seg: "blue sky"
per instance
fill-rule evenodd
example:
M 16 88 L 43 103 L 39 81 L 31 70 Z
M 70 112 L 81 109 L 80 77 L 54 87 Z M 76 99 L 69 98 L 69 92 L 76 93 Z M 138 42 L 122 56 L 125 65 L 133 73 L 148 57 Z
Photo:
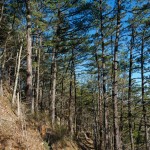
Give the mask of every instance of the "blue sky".
M 88 80 L 89 78 L 88 76 L 87 78 L 86 72 L 83 71 L 87 69 L 86 68 L 82 66 L 80 66 L 77 70 L 80 74 L 82 71 L 83 75 L 81 75 L 80 79 L 82 82 Z M 133 6 L 134 7 L 140 5 L 143 3 L 143 4 L 149 2 L 147 1 L 140 2 L 138 3 L 139 4 L 135 3 L 135 1 L 131 0 L 131 3 L 128 3 L 128 5 L 126 5 L 126 9 L 131 10 Z M 127 13 L 126 13 L 125 17 L 121 20 L 122 26 L 123 28 L 127 26 L 129 26 L 127 25 L 129 24 L 124 22 L 126 21 L 130 18 L 134 16 L 131 15 L 133 14 L 129 12 Z M 141 76 L 140 69 L 139 71 L 135 73 L 133 72 L 132 74 L 132 78 L 135 78 L 137 83 L 140 84 L 141 84 Z M 111 4 L 112 9 L 115 5 L 115 0 L 108 0 L 107 2 L 110 6 Z M 89 34 L 93 34 L 96 33 L 96 30 L 90 30 Z M 150 73 L 146 73 L 143 75 L 147 76 L 150 75 Z M 130 37 L 128 36 L 126 36 L 128 41 L 129 40 L 130 40 Z M 127 46 L 126 44 L 127 41 L 124 41 L 124 44 Z M 88 2 L 92 2 L 92 0 L 88 0 Z M 147 67 L 150 65 L 148 64 L 145 66 Z M 83 62 L 86 64 L 88 61 Z M 126 60 L 129 61 L 129 58 Z M 118 48 L 122 49 L 121 47 Z M 126 46 L 126 50 L 127 48 Z M 127 72 L 128 74 L 128 71 Z

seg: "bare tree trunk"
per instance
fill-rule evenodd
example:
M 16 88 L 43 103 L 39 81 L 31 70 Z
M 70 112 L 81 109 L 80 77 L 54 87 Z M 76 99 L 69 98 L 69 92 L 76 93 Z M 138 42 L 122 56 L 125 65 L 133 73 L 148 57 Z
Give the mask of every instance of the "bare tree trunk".
M 73 133 L 74 135 L 73 128 L 73 114 L 72 110 L 73 112 L 72 108 L 73 110 L 72 105 L 72 97 L 73 99 L 72 94 L 72 81 L 70 81 L 70 90 L 69 94 L 70 92 L 69 101 L 69 128 L 71 139 L 73 139 Z M 72 80 L 72 79 L 71 78 L 71 80 Z
M 77 120 L 77 93 L 76 80 L 76 74 L 75 61 L 76 60 L 75 57 L 74 51 L 72 48 L 72 58 L 73 56 L 72 61 L 73 70 L 74 82 L 74 112 L 75 110 L 74 115 L 74 130 L 76 131 L 74 131 L 77 137 L 77 122 L 76 124 Z
M 45 84 L 44 86 L 45 81 L 44 83 L 44 77 L 42 77 L 42 81 L 40 90 L 40 94 L 39 98 L 40 100 L 40 110 L 43 111 L 44 107 L 44 97 L 43 99 L 44 95 L 44 88 Z M 50 106 L 49 105 L 49 107 L 50 107 Z
M 19 52 L 17 52 L 15 65 L 15 71 L 14 76 L 16 76 L 17 72 L 18 60 Z
M 64 78 L 62 78 L 61 89 L 61 109 L 60 113 L 61 111 L 60 118 L 60 124 L 61 126 L 64 122 L 64 116 L 63 118 L 64 112 Z
M 125 94 L 123 93 L 125 93 L 124 88 L 125 87 L 122 87 L 122 91 L 121 98 L 122 96 L 121 100 L 120 113 L 120 132 L 122 133 L 124 127 L 123 124 L 124 126 L 123 121 L 124 115 L 123 117 L 124 113 L 124 109 L 123 108 L 125 107 L 123 107 L 125 95 L 124 97 Z M 123 141 L 123 136 L 121 136 L 121 141 Z M 125 85 L 124 81 L 123 83 L 123 86 Z M 123 150 L 123 146 L 124 146 L 122 143 L 122 148 Z
M 32 89 L 32 46 L 31 31 L 31 11 L 30 4 L 30 0 L 26 0 L 25 3 L 26 3 L 27 17 L 26 16 L 27 23 L 27 83 L 26 96 L 27 102 L 31 103 L 31 112 L 34 113 L 34 101 Z
M 38 112 L 38 111 L 39 107 L 38 109 L 39 105 L 39 95 L 40 81 L 40 60 L 41 54 L 41 50 L 42 49 L 38 48 L 37 57 L 37 76 L 36 89 L 36 101 L 35 99 L 36 103 L 36 112 Z M 40 36 L 40 42 L 39 40 L 40 44 L 40 48 L 42 44 L 41 38 Z
M 74 103 L 75 108 L 74 119 L 74 124 L 75 128 L 74 126 L 75 129 L 75 133 L 77 137 L 77 93 L 76 80 L 76 74 L 74 69 L 74 101 L 75 105 Z
M 104 41 L 103 26 L 103 15 L 102 0 L 100 0 L 100 17 L 101 21 L 100 25 L 101 31 L 101 42 L 102 42 L 101 46 L 102 50 L 102 71 L 103 87 L 103 95 L 104 111 L 104 124 L 103 122 L 104 126 L 104 146 L 105 150 L 109 150 L 110 149 L 109 145 L 110 147 L 110 143 L 108 133 L 108 109 L 106 90 L 106 71 L 105 67 L 106 69 L 105 62 L 105 52 Z
M 110 138 L 110 144 L 111 150 L 114 150 L 114 129 L 113 128 L 114 124 L 113 127 L 110 123 L 109 126 L 110 132 L 110 136 L 111 140 Z M 112 65 L 111 76 L 111 83 L 113 83 L 114 69 L 114 61 L 112 61 L 111 67 Z M 113 37 L 111 34 L 111 54 L 114 55 L 113 42 Z M 112 100 L 113 100 L 113 84 L 112 86 L 112 97 L 111 95 Z M 114 101 L 112 101 L 111 106 L 112 106 L 112 110 L 113 109 L 113 105 Z M 114 118 L 112 123 L 113 125 L 114 120 Z
M 73 115 L 74 117 L 73 113 L 74 109 L 73 104 L 73 97 L 72 93 L 73 85 L 73 49 L 72 51 L 72 57 L 70 69 L 70 83 L 69 98 L 69 130 L 71 135 L 71 139 L 73 139 L 74 132 L 73 127 Z
M 19 91 L 17 94 L 17 114 L 19 118 L 21 114 L 21 107 L 20 102 Z
M 140 150 L 139 146 L 140 144 L 140 137 L 141 139 L 140 135 L 142 126 L 142 122 L 143 116 L 142 116 L 139 122 L 138 133 L 138 135 L 136 141 L 137 146 L 137 150 Z
M 0 82 L 0 96 L 4 97 L 3 96 L 3 86 L 2 73 L 2 67 L 1 70 L 0 75 L 1 73 Z
M 55 115 L 56 111 L 55 113 L 55 107 L 56 93 L 56 76 L 57 72 L 56 59 L 56 50 L 54 47 L 53 52 L 52 56 L 53 54 L 52 59 L 52 89 L 51 93 L 52 91 L 51 100 L 52 115 L 52 126 L 54 129 L 55 123 Z
M 4 0 L 1 0 L 1 4 L 2 4 L 0 11 L 1 11 L 0 20 L 0 24 L 1 22 L 3 17 L 4 7 Z
M 6 55 L 7 45 L 7 41 L 9 37 L 9 33 L 8 32 L 8 37 L 6 39 L 5 46 L 4 44 L 4 49 L 1 60 L 1 66 L 0 79 L 0 96 L 4 97 L 3 96 L 4 93 L 3 92 L 3 83 L 4 75 L 4 71 L 6 59 Z
M 113 99 L 113 118 L 114 134 L 114 150 L 121 150 L 121 141 L 119 128 L 119 124 L 118 120 L 119 122 L 118 108 L 117 104 L 118 100 L 117 96 L 118 92 L 118 74 L 117 76 L 118 70 L 118 49 L 119 41 L 120 25 L 120 16 L 121 4 L 121 0 L 117 0 L 117 4 L 118 8 L 117 13 L 117 22 L 116 37 L 115 41 L 114 54 L 114 65 L 113 82 L 113 89 L 112 93 Z
M 21 41 L 21 43 L 18 56 L 17 67 L 16 74 L 14 87 L 13 92 L 12 100 L 12 104 L 14 104 L 16 96 L 16 92 L 18 84 L 18 80 L 20 68 L 21 58 L 22 51 L 23 45 L 23 41 Z
M 93 107 L 93 113 L 94 121 L 93 125 L 94 139 L 94 144 L 93 142 L 94 146 L 93 144 L 95 150 L 98 150 L 99 149 L 98 145 L 99 147 L 98 142 L 99 144 L 98 140 L 99 140 L 98 136 L 99 132 L 98 134 L 98 128 L 97 115 L 98 117 L 97 113 L 97 109 L 96 108 L 94 98 L 95 100 L 94 92 L 93 90 L 92 98 L 93 100 L 92 99 Z
M 102 119 L 103 121 L 102 116 L 102 104 L 101 93 L 100 78 L 100 64 L 99 63 L 97 51 L 95 51 L 95 57 L 98 71 L 98 75 L 97 79 L 98 83 L 98 104 L 99 108 L 98 106 L 99 111 L 98 109 L 99 115 L 99 132 L 100 138 L 99 145 L 99 149 L 102 150 L 102 141 L 103 143 L 102 136 L 102 132 L 103 134 L 102 127 Z
M 134 42 L 134 30 L 133 28 L 135 27 L 132 27 L 132 35 L 131 40 L 130 55 L 130 60 L 129 75 L 129 82 L 128 97 L 128 118 L 129 132 L 130 142 L 131 150 L 134 150 L 134 145 L 133 134 L 132 119 L 131 104 L 131 100 L 132 86 L 132 72 L 133 58 L 132 54 Z
M 141 79 L 142 93 L 142 110 L 144 122 L 144 133 L 145 147 L 146 150 L 149 150 L 148 143 L 149 142 L 148 139 L 148 135 L 147 120 L 147 109 L 146 111 L 144 96 L 145 96 L 144 81 L 144 30 L 143 32 L 142 39 L 141 54 Z

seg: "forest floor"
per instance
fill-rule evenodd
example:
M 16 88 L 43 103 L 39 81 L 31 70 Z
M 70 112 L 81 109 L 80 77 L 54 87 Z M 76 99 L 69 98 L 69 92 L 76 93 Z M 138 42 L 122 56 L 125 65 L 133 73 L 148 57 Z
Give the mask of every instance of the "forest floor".
M 26 106 L 21 105 L 21 112 L 19 117 L 18 118 L 17 111 L 17 106 L 12 107 L 11 102 L 11 92 L 7 89 L 8 90 L 4 90 L 4 96 L 0 98 L 0 150 L 90 150 L 94 149 L 92 140 L 85 135 L 84 133 L 79 135 L 81 135 L 77 141 L 73 141 L 69 139 L 66 135 L 66 131 L 65 128 L 61 127 L 58 126 L 54 132 L 51 127 L 48 121 L 47 122 L 48 118 L 46 118 L 47 114 L 39 114 L 41 115 L 38 119 L 30 115 L 27 115 L 27 108 L 24 107 Z M 42 131 L 42 127 L 44 127 L 45 125 L 47 129 Z
M 7 92 L 9 91 L 7 90 L 4 91 L 4 96 L 0 98 L 0 150 L 52 150 L 90 150 L 94 149 L 92 145 L 93 145 L 92 140 L 89 139 L 84 137 L 84 136 L 77 141 L 72 141 L 66 136 L 62 135 L 65 133 L 61 133 L 59 128 L 55 131 L 50 128 L 50 126 L 48 127 L 49 131 L 47 131 L 43 137 L 42 135 L 41 126 L 41 122 L 33 117 L 29 116 L 26 116 L 25 113 L 21 113 L 19 117 L 18 118 L 17 111 L 17 106 L 12 107 L 11 102 L 11 92 Z M 22 109 L 23 111 L 23 106 Z
M 17 107 L 13 107 L 12 109 L 11 102 L 11 96 L 9 91 L 7 90 L 4 91 L 4 96 L 2 97 L 0 97 L 0 150 L 46 150 L 50 149 L 47 142 L 44 141 L 40 133 L 39 127 L 39 122 L 37 121 L 33 118 L 25 116 L 22 112 L 18 118 L 17 111 Z M 73 142 L 66 139 L 64 139 L 62 143 L 61 139 L 54 144 L 50 147 L 54 150 L 63 150 L 65 147 L 65 150 L 78 150 L 78 149 L 77 145 Z
M 0 150 L 38 150 L 42 150 L 46 149 L 44 147 L 43 141 L 41 137 L 39 132 L 35 129 L 29 126 L 29 122 L 27 122 L 25 117 L 24 116 L 18 117 L 16 113 L 16 110 L 12 108 L 10 101 L 11 96 L 8 91 L 4 91 L 4 96 L 2 97 L 0 97 Z

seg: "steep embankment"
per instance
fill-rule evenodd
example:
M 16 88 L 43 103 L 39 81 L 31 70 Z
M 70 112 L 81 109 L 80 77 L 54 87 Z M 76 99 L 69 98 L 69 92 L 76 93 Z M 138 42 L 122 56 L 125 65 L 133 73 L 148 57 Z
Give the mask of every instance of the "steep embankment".
M 19 119 L 13 110 L 11 109 L 11 105 L 9 101 L 9 93 L 7 93 L 7 98 L 5 94 L 4 97 L 0 97 L 0 149 L 5 149 L 5 150 L 9 149 L 14 150 L 44 150 L 44 144 L 42 139 L 38 131 L 28 126 L 28 121 L 27 123 L 24 116 L 21 116 Z
M 16 112 L 17 108 L 12 108 L 10 101 L 11 100 L 11 96 L 8 91 L 5 91 L 4 96 L 0 98 L 0 150 L 47 150 L 51 149 L 54 150 L 61 150 L 65 149 L 66 150 L 79 150 L 79 149 L 75 143 L 68 139 L 64 137 L 59 139 L 59 138 L 54 142 L 50 142 L 50 146 L 43 140 L 39 130 L 37 129 L 40 127 L 40 123 L 35 119 L 30 119 L 24 114 L 26 113 L 21 113 L 20 117 L 18 117 Z M 47 134 L 49 135 L 48 140 L 52 141 L 53 136 L 57 138 L 57 132 L 53 131 Z M 52 133 L 53 135 L 50 134 Z

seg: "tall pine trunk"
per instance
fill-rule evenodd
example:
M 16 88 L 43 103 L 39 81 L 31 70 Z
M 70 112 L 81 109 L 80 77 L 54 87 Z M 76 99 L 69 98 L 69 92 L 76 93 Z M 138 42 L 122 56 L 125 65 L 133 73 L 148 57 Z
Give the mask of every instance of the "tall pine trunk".
M 104 40 L 103 21 L 103 15 L 102 0 L 100 0 L 100 18 L 101 22 L 100 24 L 101 36 L 101 40 L 102 44 L 101 42 L 102 54 L 102 76 L 103 84 L 102 82 L 103 86 L 103 95 L 104 111 L 104 122 L 103 120 L 104 128 L 104 144 L 105 150 L 106 150 L 110 149 L 109 144 L 110 146 L 110 143 L 108 135 L 108 109 L 107 104 L 108 106 L 107 102 L 106 87 L 106 73 L 105 58 L 105 53 Z
M 41 53 L 41 49 L 42 48 L 38 48 L 37 54 L 36 58 L 37 56 L 37 61 L 36 76 L 36 82 L 37 80 L 36 85 L 36 97 L 35 102 L 36 100 L 35 104 L 36 102 L 36 112 L 38 112 L 39 108 L 39 96 L 40 82 L 40 67 Z M 39 41 L 37 42 L 39 42 L 39 46 L 41 47 L 42 45 L 42 41 L 41 37 L 39 37 Z
M 69 129 L 71 136 L 71 140 L 73 138 L 74 132 L 73 127 L 74 129 L 74 121 L 73 123 L 74 119 L 73 120 L 74 117 L 74 106 L 73 99 L 74 101 L 73 92 L 73 85 L 74 81 L 73 83 L 74 77 L 73 79 L 74 71 L 74 52 L 72 48 L 72 54 L 70 68 L 70 82 L 69 97 Z
M 8 40 L 10 36 L 10 32 L 8 32 L 6 40 L 4 45 L 4 49 L 3 54 L 1 59 L 1 63 L 0 76 L 0 96 L 4 97 L 3 96 L 4 92 L 3 91 L 3 83 L 6 69 L 5 71 L 4 67 L 5 69 L 6 58 L 7 54 L 6 56 L 7 50 L 7 46 Z
M 21 57 L 23 45 L 23 41 L 21 41 L 21 43 L 18 56 L 17 61 L 18 59 L 16 66 L 17 64 L 17 67 L 16 74 L 14 87 L 13 92 L 12 100 L 12 104 L 14 104 L 16 96 L 16 92 L 18 84 L 19 73 L 20 69 Z
M 52 125 L 53 129 L 55 125 L 55 117 L 56 113 L 55 109 L 56 97 L 56 77 L 57 71 L 56 56 L 56 50 L 54 47 L 52 57 L 52 84 L 51 97 L 51 101 L 52 115 Z
M 128 87 L 129 85 L 128 94 L 128 120 L 129 130 L 130 144 L 131 150 L 134 150 L 134 146 L 133 135 L 132 118 L 131 105 L 131 100 L 132 86 L 132 72 L 133 68 L 132 70 L 133 60 L 133 56 L 132 52 L 133 54 L 132 50 L 133 52 L 134 38 L 134 30 L 132 26 L 132 35 L 131 40 L 130 55 L 130 59 L 129 74 L 129 83 Z
M 32 88 L 32 46 L 31 31 L 31 11 L 30 4 L 30 0 L 26 0 L 25 3 L 26 1 L 26 8 L 27 14 L 26 18 L 27 22 L 27 81 L 26 96 L 27 102 L 31 103 L 31 112 L 34 113 L 34 102 Z
M 70 78 L 70 82 L 69 95 L 69 128 L 71 139 L 73 138 L 73 113 L 72 110 L 73 112 L 72 108 L 73 110 L 72 105 L 72 98 L 73 100 L 72 93 L 72 70 L 71 73 Z
M 98 74 L 97 78 L 98 86 L 98 110 L 99 124 L 99 138 L 100 136 L 99 143 L 99 149 L 102 150 L 102 141 L 103 143 L 102 136 L 102 132 L 103 134 L 102 127 L 102 120 L 103 122 L 102 113 L 102 104 L 101 93 L 100 76 L 101 76 L 100 73 L 100 66 L 98 57 L 97 50 L 95 50 L 95 58 L 97 66 Z
M 3 18 L 4 12 L 4 0 L 2 0 L 1 3 L 2 5 L 0 9 L 0 24 Z M 1 28 L 1 24 L 0 26 Z
M 149 143 L 148 138 L 148 134 L 147 119 L 147 113 L 146 109 L 144 96 L 145 96 L 144 81 L 144 30 L 143 33 L 142 38 L 141 53 L 141 80 L 142 92 L 141 90 L 142 94 L 142 110 L 144 125 L 144 134 L 145 148 L 147 150 L 149 150 L 149 147 L 148 144 L 149 146 L 148 141 Z
M 118 120 L 119 122 L 118 106 L 118 96 L 117 98 L 118 92 L 118 49 L 119 41 L 120 25 L 120 18 L 121 4 L 121 0 L 117 0 L 117 20 L 116 35 L 114 51 L 114 55 L 113 70 L 114 68 L 113 73 L 113 87 L 112 91 L 113 105 L 113 120 L 114 136 L 114 150 L 121 150 L 121 140 L 119 128 L 119 124 Z
M 74 49 L 72 49 L 72 64 L 73 72 L 74 80 L 73 78 L 74 82 L 74 130 L 76 137 L 77 135 L 77 93 L 76 78 L 76 68 L 75 61 L 76 59 L 75 58 Z

